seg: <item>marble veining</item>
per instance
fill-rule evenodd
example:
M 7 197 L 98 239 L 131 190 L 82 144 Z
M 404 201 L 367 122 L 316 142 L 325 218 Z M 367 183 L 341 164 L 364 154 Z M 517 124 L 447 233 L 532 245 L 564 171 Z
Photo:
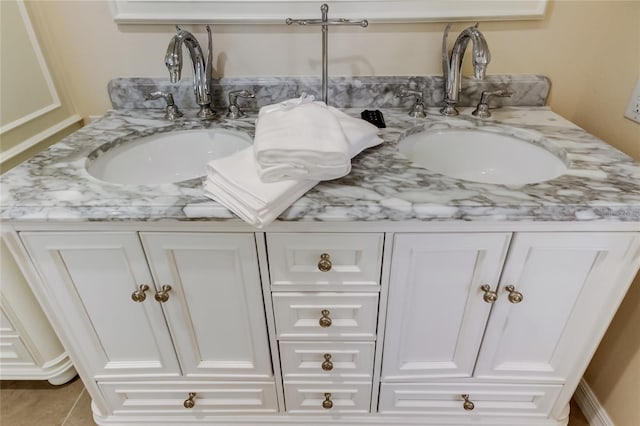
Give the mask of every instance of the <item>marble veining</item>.
M 279 220 L 292 221 L 640 221 L 640 166 L 629 157 L 557 115 L 545 107 L 506 107 L 494 110 L 494 117 L 486 122 L 470 116 L 471 108 L 464 108 L 458 118 L 441 117 L 433 108 L 426 119 L 410 119 L 405 108 L 383 108 L 388 128 L 381 131 L 384 143 L 355 156 L 351 173 L 344 178 L 320 183 L 296 202 L 280 216 Z M 110 111 L 104 116 L 0 177 L 1 193 L 0 219 L 26 221 L 79 221 L 238 220 L 230 211 L 203 195 L 200 178 L 172 184 L 154 185 L 122 185 L 103 182 L 90 176 L 85 168 L 89 155 L 111 146 L 158 132 L 216 127 L 238 130 L 253 135 L 255 115 L 238 120 L 227 120 L 220 116 L 210 122 L 185 119 L 174 122 L 164 121 L 160 110 L 131 109 Z M 471 128 L 511 126 L 541 134 L 568 166 L 568 173 L 549 181 L 519 186 L 476 183 L 450 178 L 412 165 L 397 149 L 396 144 L 403 135 L 434 125 Z M 358 116 L 361 108 L 345 109 L 352 116 Z
M 328 103 L 339 108 L 373 108 L 408 107 L 414 102 L 414 98 L 398 98 L 396 95 L 402 87 L 422 91 L 424 95 L 424 102 L 427 107 L 441 106 L 444 95 L 444 82 L 441 76 L 365 76 L 361 77 L 333 77 L 328 80 Z M 256 94 L 255 99 L 241 99 L 240 104 L 246 111 L 257 111 L 260 107 L 286 99 L 296 97 L 305 92 L 321 100 L 321 80 L 316 77 L 245 77 L 215 79 L 212 85 L 213 103 L 216 109 L 225 109 L 228 104 L 228 93 L 233 90 L 250 90 Z M 544 76 L 523 74 L 525 75 L 488 75 L 485 80 L 463 79 L 459 106 L 475 106 L 480 99 L 481 91 L 502 89 L 508 87 L 514 94 L 508 98 L 492 98 L 492 105 L 501 106 L 545 106 L 550 88 L 550 81 Z M 159 90 L 171 92 L 179 108 L 197 108 L 192 83 L 185 78 L 174 85 L 167 79 L 133 78 L 119 78 L 111 81 L 107 86 L 113 109 L 164 108 L 163 100 L 145 101 L 144 96 L 151 92 Z

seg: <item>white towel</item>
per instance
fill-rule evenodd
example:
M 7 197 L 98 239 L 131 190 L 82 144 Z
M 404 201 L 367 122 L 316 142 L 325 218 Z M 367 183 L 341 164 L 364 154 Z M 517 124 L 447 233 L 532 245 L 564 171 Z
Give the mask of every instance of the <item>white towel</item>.
M 336 117 L 340 123 L 348 141 L 350 158 L 354 157 L 364 150 L 382 143 L 382 139 L 378 137 L 378 133 L 379 129 L 374 125 L 366 121 L 352 117 L 332 106 L 327 107 Z
M 303 180 L 297 179 L 283 180 L 276 182 L 263 182 L 258 173 L 258 168 L 254 153 L 253 147 L 248 147 L 232 155 L 214 160 L 208 163 L 207 168 L 208 176 L 204 183 L 204 193 L 233 212 L 246 222 L 259 228 L 266 226 L 274 220 L 293 203 L 317 184 L 319 180 Z M 349 140 L 349 154 L 351 158 L 365 149 L 383 142 L 377 135 L 377 128 L 364 121 L 352 118 L 334 108 L 328 107 L 331 111 L 340 121 Z
M 320 102 L 309 103 L 309 97 L 304 96 L 299 99 L 292 99 L 279 104 L 265 106 L 261 109 L 256 128 L 256 135 L 254 145 L 259 176 L 263 182 L 275 182 L 289 179 L 330 180 L 344 176 L 351 171 L 351 158 L 366 148 L 379 144 L 382 140 L 377 137 L 377 127 L 363 120 L 351 117 L 335 108 Z M 340 133 L 336 126 L 336 121 L 340 128 Z
M 342 177 L 350 172 L 350 158 L 348 141 L 336 116 L 321 102 L 293 103 L 298 100 L 290 100 L 283 103 L 262 107 L 256 125 L 254 148 L 260 178 L 266 182 L 273 182 L 284 179 L 328 180 Z
M 207 166 L 208 176 L 204 183 L 204 194 L 228 208 L 246 222 L 260 229 L 270 223 L 299 198 L 316 185 L 318 181 L 296 180 L 290 180 L 271 183 L 265 183 L 261 181 L 256 171 L 255 159 L 252 147 L 248 147 L 232 155 L 211 161 Z

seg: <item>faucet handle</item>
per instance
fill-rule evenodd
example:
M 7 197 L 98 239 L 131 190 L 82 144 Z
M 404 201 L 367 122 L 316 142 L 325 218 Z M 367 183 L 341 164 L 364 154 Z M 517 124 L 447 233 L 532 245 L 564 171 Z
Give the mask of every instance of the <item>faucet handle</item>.
M 509 97 L 513 95 L 512 91 L 508 89 L 500 89 L 502 90 L 488 91 L 484 91 L 482 92 L 480 101 L 477 105 L 475 110 L 472 113 L 472 115 L 481 118 L 488 118 L 492 116 L 489 110 L 489 100 L 492 96 L 503 97 Z
M 397 97 L 416 96 L 416 101 L 409 113 L 410 116 L 414 118 L 423 118 L 427 116 L 423 99 L 423 93 L 420 91 L 413 90 L 402 87 L 396 95 Z
M 166 102 L 166 109 L 164 118 L 168 120 L 175 120 L 183 116 L 183 114 L 178 108 L 175 104 L 172 94 L 167 92 L 159 91 L 155 91 L 147 94 L 144 99 L 145 101 L 149 100 L 164 99 Z
M 240 108 L 237 102 L 237 97 L 248 98 L 255 98 L 255 94 L 248 90 L 237 90 L 233 91 L 230 91 L 228 95 L 229 97 L 229 104 L 228 111 L 226 117 L 228 118 L 235 119 L 246 116 L 246 115 Z

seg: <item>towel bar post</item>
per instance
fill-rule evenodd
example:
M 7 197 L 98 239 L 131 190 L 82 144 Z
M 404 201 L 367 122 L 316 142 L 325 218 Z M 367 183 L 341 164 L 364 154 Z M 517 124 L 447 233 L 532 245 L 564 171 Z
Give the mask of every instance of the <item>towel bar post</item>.
M 294 23 L 301 25 L 318 25 L 322 26 L 322 98 L 324 102 L 328 104 L 328 25 L 356 25 L 365 28 L 369 25 L 366 19 L 355 21 L 343 18 L 329 19 L 328 16 L 328 12 L 329 8 L 327 4 L 322 4 L 321 9 L 322 16 L 321 19 L 295 19 L 287 18 L 285 22 L 288 26 Z

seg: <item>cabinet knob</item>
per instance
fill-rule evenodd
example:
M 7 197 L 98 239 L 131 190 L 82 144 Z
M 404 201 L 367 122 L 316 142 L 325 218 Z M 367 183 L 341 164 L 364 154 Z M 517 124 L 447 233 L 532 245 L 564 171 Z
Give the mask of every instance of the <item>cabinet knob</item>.
M 474 403 L 469 400 L 469 396 L 468 394 L 465 394 L 461 395 L 464 400 L 463 406 L 464 410 L 470 411 L 474 409 L 475 407 Z
M 323 371 L 331 371 L 333 368 L 333 364 L 331 361 L 332 355 L 330 354 L 324 354 L 324 361 L 321 366 Z
M 484 291 L 483 300 L 487 303 L 494 303 L 497 299 L 497 294 L 495 291 L 491 291 L 491 287 L 489 285 L 485 284 L 480 287 L 480 289 Z
M 165 303 L 169 298 L 169 292 L 173 288 L 169 285 L 163 285 L 160 291 L 155 294 L 155 300 L 161 303 Z
M 145 284 L 141 284 L 138 289 L 132 293 L 131 298 L 135 302 L 139 303 L 143 302 L 146 298 L 146 296 L 145 292 L 149 290 L 149 286 Z
M 514 286 L 512 285 L 507 285 L 505 288 L 506 291 L 509 292 L 508 299 L 510 303 L 517 304 L 523 301 L 523 297 L 522 293 L 516 291 Z
M 330 409 L 333 407 L 333 403 L 330 398 L 332 397 L 331 393 L 324 393 L 325 400 L 322 403 L 322 407 L 326 409 Z
M 332 320 L 329 316 L 331 311 L 327 310 L 322 310 L 321 312 L 322 316 L 319 320 L 319 325 L 324 328 L 329 328 L 332 324 Z
M 183 404 L 185 408 L 190 409 L 194 407 L 195 405 L 196 392 L 190 392 L 188 395 L 188 397 L 184 402 Z
M 322 253 L 320 256 L 320 260 L 317 265 L 318 269 L 323 272 L 327 272 L 331 270 L 332 268 L 332 263 L 330 259 L 330 255 L 327 253 Z

